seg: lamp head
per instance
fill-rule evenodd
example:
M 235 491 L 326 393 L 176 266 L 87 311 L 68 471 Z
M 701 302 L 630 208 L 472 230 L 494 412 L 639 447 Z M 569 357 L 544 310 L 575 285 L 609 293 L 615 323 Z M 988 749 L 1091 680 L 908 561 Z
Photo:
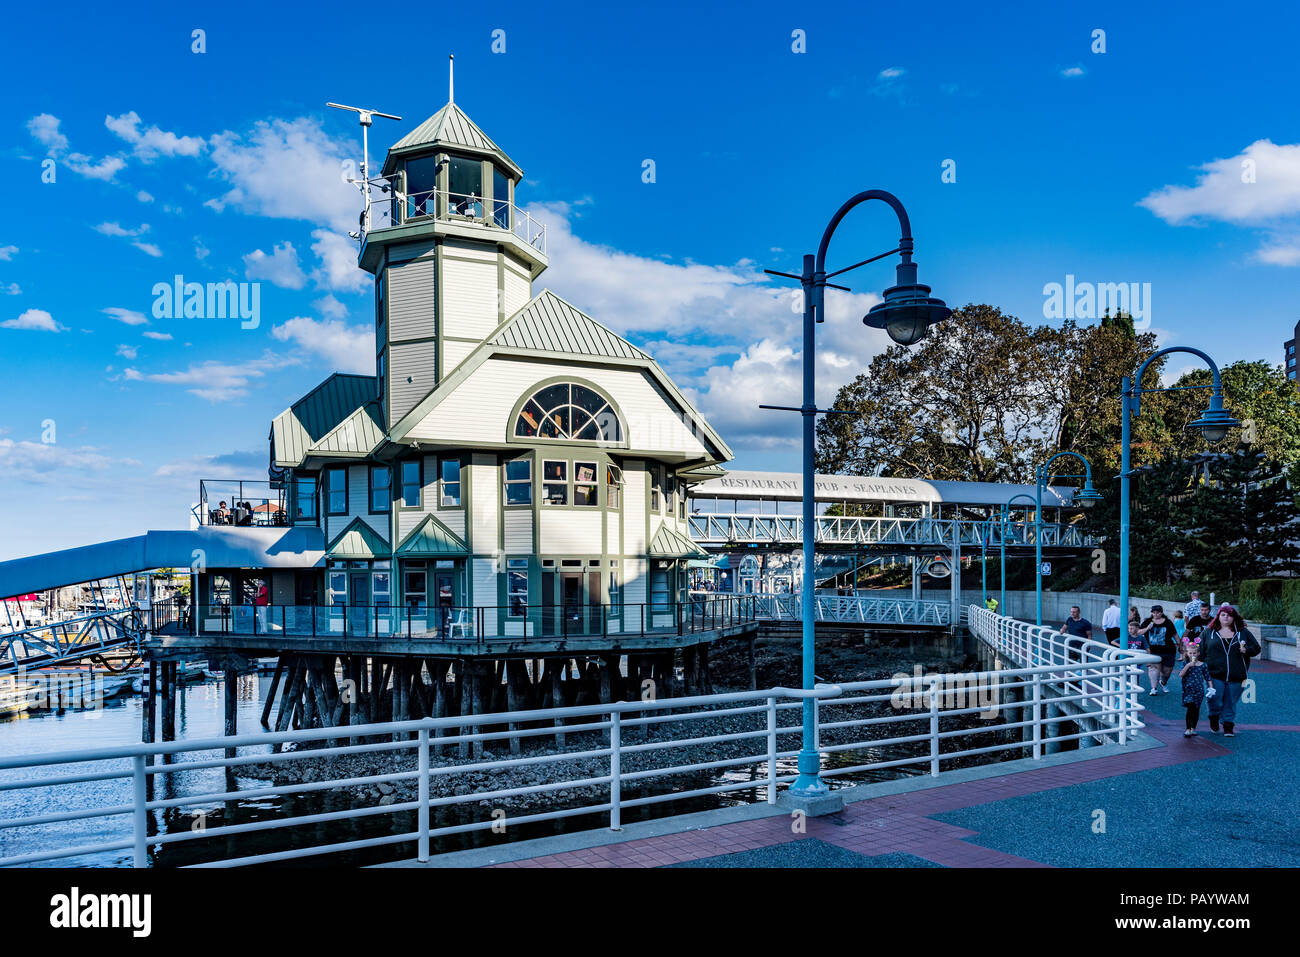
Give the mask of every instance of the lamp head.
M 1216 444 L 1224 439 L 1230 429 L 1238 427 L 1242 424 L 1223 409 L 1221 394 L 1216 392 L 1211 398 L 1209 408 L 1203 412 L 1198 419 L 1189 424 L 1189 428 L 1199 430 L 1206 441 L 1212 444 Z
M 1085 482 L 1085 486 L 1074 497 L 1074 503 L 1081 508 L 1085 509 L 1089 509 L 1102 500 L 1102 496 L 1089 479 Z
M 913 345 L 924 337 L 929 327 L 947 319 L 953 311 L 941 300 L 930 296 L 931 288 L 916 281 L 917 265 L 911 261 L 897 265 L 897 284 L 883 292 L 884 301 L 872 307 L 862 321 L 870 328 L 884 328 L 893 341 L 905 346 Z

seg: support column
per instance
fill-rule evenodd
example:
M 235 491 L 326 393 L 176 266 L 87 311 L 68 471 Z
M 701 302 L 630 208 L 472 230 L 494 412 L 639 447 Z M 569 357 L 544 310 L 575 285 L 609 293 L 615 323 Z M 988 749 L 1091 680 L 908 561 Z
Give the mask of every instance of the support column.
M 238 672 L 228 664 L 224 672 L 224 701 L 225 709 L 224 735 L 228 737 L 237 736 Z M 233 747 L 227 747 L 224 754 L 228 758 L 235 758 L 237 749 Z
M 550 674 L 552 708 L 561 708 L 565 706 L 562 671 L 567 669 L 567 659 L 547 659 L 546 666 L 547 670 Z M 564 733 L 557 730 L 555 737 L 555 743 L 557 747 L 565 747 L 566 737 Z M 557 729 L 563 727 L 565 723 L 564 718 L 556 718 L 553 723 Z

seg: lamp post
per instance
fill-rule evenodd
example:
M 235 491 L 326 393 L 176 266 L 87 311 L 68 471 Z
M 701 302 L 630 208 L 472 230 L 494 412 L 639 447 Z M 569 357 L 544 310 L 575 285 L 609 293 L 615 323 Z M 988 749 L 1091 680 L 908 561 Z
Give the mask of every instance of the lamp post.
M 917 265 L 912 261 L 913 243 L 909 218 L 900 200 L 886 191 L 873 189 L 858 193 L 841 206 L 824 230 L 816 255 L 804 255 L 801 275 L 764 270 L 770 274 L 800 281 L 804 295 L 803 330 L 803 399 L 800 408 L 764 405 L 759 407 L 799 412 L 802 417 L 802 491 L 803 567 L 801 594 L 802 641 L 802 688 L 812 692 L 815 683 L 814 598 L 815 481 L 814 476 L 815 423 L 818 413 L 855 414 L 844 410 L 819 410 L 815 403 L 815 324 L 825 320 L 824 303 L 825 287 L 844 288 L 826 280 L 898 252 L 901 260 L 896 267 L 896 284 L 883 292 L 883 301 L 872 307 L 862 321 L 869 327 L 883 328 L 894 342 L 909 346 L 923 339 L 929 326 L 945 320 L 952 312 L 942 301 L 929 297 L 930 287 L 917 282 Z M 825 270 L 826 253 L 833 233 L 848 212 L 868 200 L 882 200 L 894 210 L 899 222 L 901 236 L 897 247 L 829 274 Z M 827 795 L 829 788 L 820 777 L 820 755 L 815 746 L 815 706 L 812 697 L 802 699 L 802 740 L 797 762 L 799 775 L 788 793 L 801 799 Z
M 1123 377 L 1121 390 L 1120 547 L 1120 593 L 1122 613 L 1127 622 L 1129 612 L 1130 558 L 1129 550 L 1130 524 L 1131 423 L 1140 413 L 1142 394 L 1175 391 L 1171 388 L 1144 389 L 1141 384 L 1145 373 L 1153 361 L 1172 353 L 1187 353 L 1197 356 L 1208 365 L 1212 376 L 1212 386 L 1178 388 L 1211 388 L 1212 392 L 1208 408 L 1188 427 L 1199 431 L 1209 444 L 1216 444 L 1224 439 L 1230 429 L 1240 426 L 1240 422 L 1224 409 L 1220 372 L 1216 364 L 1204 351 L 1191 347 L 1174 346 L 1155 352 L 1141 364 L 1134 377 Z M 1121 648 L 1128 648 L 1128 632 L 1125 626 L 1121 631 Z
M 1086 480 L 1084 487 L 1073 499 L 1080 507 L 1089 508 L 1102 499 L 1092 483 L 1090 462 L 1083 456 L 1073 451 L 1062 451 L 1055 454 L 1039 467 L 1036 488 L 1035 547 L 1036 573 L 1036 624 L 1042 626 L 1042 498 L 1047 479 L 1048 468 L 1057 458 L 1068 457 L 1075 457 L 1085 465 L 1084 476 L 1066 475 L 1060 477 L 1082 477 Z
M 1027 504 L 1036 505 L 1036 499 L 1025 493 L 1017 493 L 1004 503 L 1002 509 L 1001 556 L 1001 603 L 1000 610 L 1003 615 L 1008 615 L 1006 608 L 1006 539 L 1009 523 L 1009 508 L 1020 498 L 1024 498 Z M 1038 576 L 1039 568 L 1035 567 L 1035 575 Z

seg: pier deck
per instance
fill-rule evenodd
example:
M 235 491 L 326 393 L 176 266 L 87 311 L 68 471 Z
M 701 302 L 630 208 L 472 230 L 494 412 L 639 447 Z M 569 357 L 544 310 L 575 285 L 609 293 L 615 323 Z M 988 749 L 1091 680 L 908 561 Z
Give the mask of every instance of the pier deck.
M 805 833 L 794 833 L 789 812 L 779 807 L 751 805 L 628 825 L 622 832 L 592 831 L 439 855 L 423 865 L 411 860 L 393 867 L 1129 867 L 1300 866 L 1300 825 L 1284 797 L 1300 787 L 1300 670 L 1272 662 L 1257 662 L 1251 669 L 1258 701 L 1239 705 L 1238 737 L 1229 739 L 1209 733 L 1203 710 L 1199 737 L 1184 738 L 1181 699 L 1176 680 L 1168 696 L 1146 697 L 1148 727 L 1140 744 L 1094 748 L 945 773 L 939 784 L 924 776 L 842 790 L 847 805 L 841 814 L 807 819 Z M 1093 831 L 1098 811 L 1105 813 L 1105 832 Z

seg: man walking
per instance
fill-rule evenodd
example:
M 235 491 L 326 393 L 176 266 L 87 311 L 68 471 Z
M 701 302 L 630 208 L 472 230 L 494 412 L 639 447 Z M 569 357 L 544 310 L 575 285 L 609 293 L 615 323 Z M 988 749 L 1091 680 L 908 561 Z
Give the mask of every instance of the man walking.
M 1184 607 L 1184 618 L 1190 623 L 1192 619 L 1200 617 L 1203 605 L 1198 591 L 1191 591 L 1190 599 Z
M 1102 617 L 1102 627 L 1108 642 L 1112 645 L 1118 645 L 1120 638 L 1120 611 L 1116 599 L 1111 599 Z
M 1070 615 L 1063 624 L 1059 632 L 1070 635 L 1072 639 L 1092 639 L 1093 626 L 1089 620 L 1082 618 L 1080 606 L 1071 606 Z M 1080 661 L 1082 658 L 1082 641 L 1067 640 L 1067 650 L 1080 649 Z

